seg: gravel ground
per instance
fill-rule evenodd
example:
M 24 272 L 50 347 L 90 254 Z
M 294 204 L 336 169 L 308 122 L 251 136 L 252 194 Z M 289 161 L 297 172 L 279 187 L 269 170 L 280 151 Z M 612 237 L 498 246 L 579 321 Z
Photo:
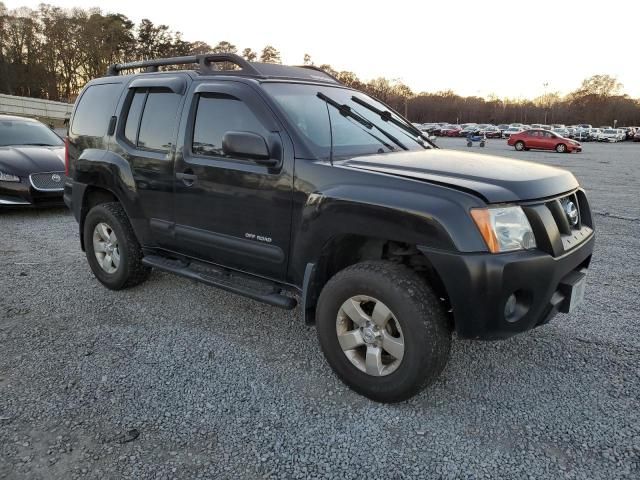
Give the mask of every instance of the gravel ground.
M 589 276 L 585 304 L 573 314 L 557 316 L 549 325 L 505 341 L 491 343 L 454 340 L 451 360 L 437 383 L 408 402 L 392 406 L 376 404 L 351 392 L 333 375 L 322 356 L 313 329 L 304 325 L 299 310 L 286 312 L 156 271 L 144 285 L 124 292 L 109 292 L 95 280 L 79 247 L 76 223 L 66 210 L 0 212 L 0 479 L 133 478 L 137 479 L 202 478 L 448 478 L 600 479 L 640 478 L 640 203 L 638 199 L 640 144 L 586 144 L 582 155 L 514 151 L 502 141 L 491 141 L 482 152 L 513 156 L 570 168 L 588 190 L 597 221 L 598 241 Z M 463 139 L 440 139 L 439 145 L 465 149 Z

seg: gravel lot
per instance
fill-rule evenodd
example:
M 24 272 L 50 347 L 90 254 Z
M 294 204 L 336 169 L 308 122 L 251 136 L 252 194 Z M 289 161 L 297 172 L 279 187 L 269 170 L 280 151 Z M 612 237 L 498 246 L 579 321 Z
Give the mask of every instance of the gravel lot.
M 162 273 L 154 273 L 148 283 L 124 292 L 109 292 L 95 280 L 79 247 L 76 222 L 66 210 L 0 212 L 0 479 L 137 478 L 452 478 L 590 478 L 640 479 L 640 144 L 586 144 L 582 155 L 516 151 L 495 139 L 484 150 L 475 145 L 472 151 L 524 158 L 571 169 L 588 191 L 597 222 L 598 241 L 588 280 L 586 303 L 574 314 L 557 316 L 551 324 L 506 341 L 491 343 L 454 340 L 451 360 L 438 383 L 410 401 L 392 406 L 376 404 L 349 391 L 331 372 L 320 352 L 313 328 L 304 326 L 299 310 L 283 311 Z M 439 139 L 440 146 L 467 149 L 463 139 Z

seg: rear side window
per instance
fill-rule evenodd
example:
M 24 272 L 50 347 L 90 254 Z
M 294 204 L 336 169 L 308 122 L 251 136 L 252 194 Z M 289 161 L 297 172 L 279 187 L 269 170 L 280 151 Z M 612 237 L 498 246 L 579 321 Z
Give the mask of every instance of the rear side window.
M 162 151 L 168 151 L 174 144 L 175 131 L 178 109 L 181 100 L 181 96 L 172 92 L 153 89 L 136 90 L 132 98 L 127 115 L 124 131 L 125 138 L 132 144 L 141 148 Z
M 147 91 L 145 90 L 135 92 L 134 96 L 130 105 L 125 126 L 125 138 L 131 143 L 135 145 L 137 144 L 137 133 L 143 108 L 146 99 Z
M 80 99 L 75 111 L 71 128 L 72 134 L 96 137 L 103 137 L 107 132 L 108 124 L 117 104 L 121 89 L 121 84 L 113 83 L 109 84 L 98 84 L 89 86 Z
M 266 138 L 269 133 L 255 115 L 244 102 L 232 96 L 200 96 L 195 120 L 192 150 L 194 154 L 209 156 L 223 156 L 222 140 L 225 133 L 229 131 L 239 131 L 256 133 Z

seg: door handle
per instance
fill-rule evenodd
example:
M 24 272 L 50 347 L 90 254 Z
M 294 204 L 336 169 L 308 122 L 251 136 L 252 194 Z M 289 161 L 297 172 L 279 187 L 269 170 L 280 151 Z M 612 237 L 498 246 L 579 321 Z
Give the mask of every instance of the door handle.
M 188 186 L 192 186 L 197 179 L 197 175 L 196 175 L 189 171 L 187 171 L 183 173 L 178 172 L 177 174 L 176 172 L 176 178 L 182 180 L 185 185 Z

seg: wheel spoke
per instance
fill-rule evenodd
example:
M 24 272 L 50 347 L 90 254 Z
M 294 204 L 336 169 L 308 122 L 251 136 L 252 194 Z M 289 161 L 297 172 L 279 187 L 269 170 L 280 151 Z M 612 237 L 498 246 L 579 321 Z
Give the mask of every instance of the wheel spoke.
M 102 223 L 98 226 L 97 230 L 100 236 L 103 241 L 108 242 L 109 240 L 109 234 L 108 229 L 106 224 Z
M 347 316 L 358 326 L 365 326 L 370 319 L 368 315 L 362 310 L 360 303 L 352 298 L 351 298 L 342 305 L 342 309 Z
M 360 330 L 356 329 L 345 333 L 338 336 L 339 343 L 343 351 L 351 350 L 365 344 L 361 334 Z
M 383 366 L 381 356 L 382 351 L 379 347 L 369 346 L 366 352 L 366 357 L 365 361 L 366 373 L 373 376 L 381 376 Z
M 103 259 L 103 264 L 102 262 L 103 267 L 106 271 L 110 271 L 112 268 L 112 258 L 111 254 L 106 254 Z
M 114 267 L 117 269 L 119 265 L 120 261 L 120 257 L 119 250 L 118 248 L 115 248 L 112 254 L 112 258 Z
M 117 239 L 114 231 L 113 230 L 109 236 L 109 241 L 114 245 L 118 244 L 117 243 Z
M 384 328 L 391 317 L 391 311 L 381 302 L 377 302 L 372 313 L 371 317 L 374 324 L 381 328 Z
M 398 360 L 402 360 L 404 352 L 404 342 L 402 338 L 396 338 L 391 336 L 388 332 L 384 331 L 382 334 L 382 348 L 389 354 Z
M 95 252 L 102 253 L 106 252 L 106 248 L 105 243 L 97 240 L 94 240 L 93 244 Z

